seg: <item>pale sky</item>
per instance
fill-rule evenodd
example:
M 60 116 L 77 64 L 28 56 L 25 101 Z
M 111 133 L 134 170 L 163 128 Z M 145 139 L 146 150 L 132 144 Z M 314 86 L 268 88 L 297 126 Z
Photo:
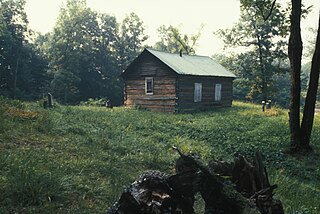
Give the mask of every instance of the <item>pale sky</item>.
M 115 16 L 120 23 L 126 15 L 132 12 L 136 13 L 144 23 L 146 30 L 146 34 L 150 36 L 145 44 L 152 45 L 159 40 L 157 29 L 162 25 L 166 25 L 181 26 L 182 32 L 189 34 L 196 34 L 200 28 L 201 24 L 205 25 L 201 32 L 201 36 L 196 54 L 210 56 L 216 53 L 221 53 L 223 48 L 223 42 L 212 33 L 218 30 L 232 27 L 234 23 L 238 20 L 240 12 L 240 5 L 239 0 L 148 0 L 87 0 L 87 3 L 93 10 Z M 31 29 L 42 33 L 51 32 L 59 14 L 59 9 L 66 0 L 26 0 L 26 11 Z M 308 5 L 314 5 L 313 11 L 309 15 L 307 19 L 302 22 L 302 33 L 308 32 L 305 29 L 309 27 L 317 28 L 320 0 L 302 0 L 303 4 Z M 279 2 L 284 4 L 290 0 L 278 0 Z

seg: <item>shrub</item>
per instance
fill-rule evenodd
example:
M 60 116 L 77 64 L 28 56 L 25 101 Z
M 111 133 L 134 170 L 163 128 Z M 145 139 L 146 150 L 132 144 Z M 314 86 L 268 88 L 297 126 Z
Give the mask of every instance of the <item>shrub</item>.
M 89 106 L 105 106 L 105 104 L 107 100 L 108 99 L 104 98 L 98 99 L 99 98 L 93 99 L 94 98 L 90 98 L 86 101 L 84 101 L 80 103 L 80 105 Z

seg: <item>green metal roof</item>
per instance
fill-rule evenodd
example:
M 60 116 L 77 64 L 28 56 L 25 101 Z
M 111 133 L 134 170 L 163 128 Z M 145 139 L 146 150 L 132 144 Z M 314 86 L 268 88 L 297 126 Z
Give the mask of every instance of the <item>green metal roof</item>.
M 177 73 L 183 75 L 209 76 L 228 77 L 236 78 L 236 76 L 221 65 L 213 60 L 209 57 L 205 56 L 190 55 L 182 54 L 182 56 L 179 54 L 175 54 L 164 52 L 162 52 L 150 49 L 145 49 L 160 60 L 172 69 Z

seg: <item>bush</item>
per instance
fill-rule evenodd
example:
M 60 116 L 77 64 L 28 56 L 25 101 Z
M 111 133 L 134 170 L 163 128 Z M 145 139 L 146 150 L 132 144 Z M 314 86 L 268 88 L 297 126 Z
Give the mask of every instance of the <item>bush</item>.
M 97 99 L 99 98 L 93 99 L 94 98 L 90 98 L 86 101 L 84 101 L 80 102 L 80 105 L 89 106 L 105 106 L 105 104 L 107 101 L 107 99 L 105 98 Z

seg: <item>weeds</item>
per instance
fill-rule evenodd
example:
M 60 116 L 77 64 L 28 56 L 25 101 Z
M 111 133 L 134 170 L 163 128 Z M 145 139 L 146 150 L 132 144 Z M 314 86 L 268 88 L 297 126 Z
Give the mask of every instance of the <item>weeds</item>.
M 285 110 L 277 109 L 267 114 L 262 112 L 260 106 L 236 102 L 232 108 L 218 109 L 190 114 L 167 114 L 116 107 L 112 109 L 102 107 L 80 106 L 57 106 L 52 109 L 43 109 L 38 103 L 25 103 L 0 99 L 0 193 L 0 209 L 9 212 L 21 212 L 82 213 L 103 213 L 119 196 L 124 186 L 129 184 L 143 171 L 152 169 L 172 173 L 177 155 L 170 148 L 174 145 L 180 147 L 184 153 L 196 153 L 206 162 L 212 159 L 232 160 L 238 154 L 251 156 L 257 149 L 263 151 L 272 182 L 279 185 L 277 194 L 283 202 L 287 213 L 319 213 L 320 184 L 318 179 L 320 175 L 318 154 L 320 150 L 318 142 L 320 138 L 320 117 L 316 116 L 312 142 L 315 153 L 306 157 L 293 157 L 283 151 L 289 147 L 288 119 Z M 11 108 L 18 109 L 18 113 L 36 112 L 36 116 L 17 120 L 14 115 L 5 113 Z
M 0 199 L 0 205 L 5 206 L 21 207 L 38 206 L 42 206 L 47 203 L 63 203 L 67 198 L 67 192 L 70 191 L 71 187 L 66 175 L 60 174 L 56 171 L 54 172 L 48 168 L 45 163 L 41 163 L 47 158 L 36 152 L 27 150 L 25 151 L 16 151 L 16 154 L 5 155 L 5 165 L 2 165 L 2 169 L 5 173 L 3 185 L 1 186 L 2 192 Z

